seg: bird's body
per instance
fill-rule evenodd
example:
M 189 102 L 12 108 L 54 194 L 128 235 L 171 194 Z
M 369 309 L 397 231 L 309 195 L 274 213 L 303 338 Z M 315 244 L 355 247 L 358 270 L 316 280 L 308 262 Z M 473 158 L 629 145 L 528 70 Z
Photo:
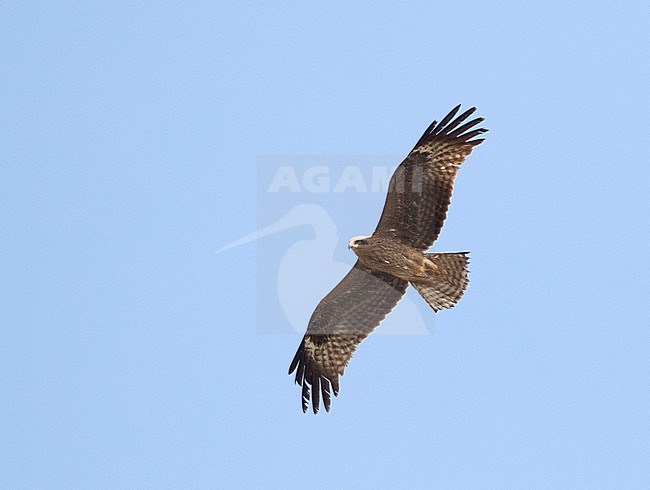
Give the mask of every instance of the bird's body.
M 400 241 L 390 236 L 372 236 L 350 241 L 350 249 L 357 255 L 364 266 L 371 270 L 383 272 L 408 281 L 417 281 L 427 277 L 429 271 L 436 267 L 431 260 L 427 258 L 423 252 Z
M 305 412 L 311 399 L 314 414 L 318 411 L 321 397 L 325 407 L 329 412 L 332 392 L 337 396 L 339 389 L 339 378 L 360 342 L 370 334 L 394 307 L 404 294 L 409 284 L 413 285 L 434 311 L 454 307 L 467 287 L 467 253 L 426 253 L 438 236 L 445 219 L 458 169 L 474 147 L 484 140 L 474 138 L 487 130 L 472 128 L 484 119 L 478 118 L 462 124 L 476 109 L 472 108 L 456 117 L 461 106 L 457 106 L 439 123 L 432 123 L 403 162 L 396 169 L 391 179 L 384 209 L 374 233 L 370 236 L 358 236 L 350 239 L 349 246 L 358 257 L 356 264 L 337 286 L 321 300 L 312 315 L 305 335 L 289 369 L 289 374 L 296 370 L 295 382 L 302 386 L 302 407 Z

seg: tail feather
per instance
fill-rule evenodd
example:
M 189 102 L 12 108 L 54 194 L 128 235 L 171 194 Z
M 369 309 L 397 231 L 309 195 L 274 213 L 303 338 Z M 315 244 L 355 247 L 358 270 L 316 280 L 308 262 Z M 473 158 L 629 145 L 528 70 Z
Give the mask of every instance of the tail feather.
M 434 311 L 452 307 L 459 301 L 468 285 L 468 251 L 459 253 L 429 253 L 424 255 L 434 264 L 430 267 L 429 277 L 420 281 L 411 283 Z

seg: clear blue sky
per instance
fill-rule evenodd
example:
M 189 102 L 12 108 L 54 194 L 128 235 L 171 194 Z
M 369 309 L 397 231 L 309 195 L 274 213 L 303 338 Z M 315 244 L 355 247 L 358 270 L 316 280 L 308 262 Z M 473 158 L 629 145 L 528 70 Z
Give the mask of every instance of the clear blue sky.
M 0 381 L 0 485 L 4 488 L 370 488 L 650 488 L 650 312 L 649 31 L 648 2 L 589 2 L 331 3 L 327 5 L 196 2 L 52 2 L 6 1 L 0 2 L 0 197 Z M 256 170 L 263 156 L 396 155 L 395 166 L 430 122 L 458 103 L 477 106 L 491 133 L 462 168 L 449 217 L 437 250 L 472 250 L 471 288 L 456 309 L 437 315 L 432 335 L 374 335 L 362 344 L 349 367 L 331 413 L 302 414 L 297 389 L 285 372 L 301 337 L 269 323 L 258 303 L 273 304 L 277 292 L 257 287 L 260 276 L 274 271 L 264 257 L 264 248 L 295 243 L 294 231 L 216 254 L 217 248 L 263 226 Z M 341 195 L 349 214 L 337 219 L 342 263 L 354 262 L 344 245 L 350 235 L 369 231 L 381 209 L 364 204 L 357 214 L 353 194 Z

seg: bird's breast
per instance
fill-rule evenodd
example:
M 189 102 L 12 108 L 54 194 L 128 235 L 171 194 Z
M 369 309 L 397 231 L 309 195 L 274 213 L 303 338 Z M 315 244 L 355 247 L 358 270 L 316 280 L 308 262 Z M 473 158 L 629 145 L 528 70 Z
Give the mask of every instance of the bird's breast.
M 427 273 L 425 267 L 425 257 L 423 253 L 416 249 L 407 246 L 398 242 L 393 242 L 386 240 L 381 241 L 377 241 L 355 251 L 365 266 L 374 271 L 384 272 L 401 278 L 406 280 L 410 280 L 425 277 Z

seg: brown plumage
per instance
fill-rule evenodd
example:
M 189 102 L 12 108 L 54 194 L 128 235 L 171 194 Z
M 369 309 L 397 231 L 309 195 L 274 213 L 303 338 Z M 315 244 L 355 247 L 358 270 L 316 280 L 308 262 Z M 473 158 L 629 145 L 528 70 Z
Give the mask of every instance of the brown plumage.
M 484 139 L 475 139 L 487 129 L 472 129 L 484 120 L 479 117 L 464 123 L 476 110 L 472 108 L 457 116 L 460 104 L 438 123 L 434 120 L 407 157 L 396 169 L 391 179 L 383 212 L 373 235 L 369 237 L 354 237 L 348 244 L 358 257 L 356 264 L 341 282 L 322 299 L 312 315 L 305 335 L 289 369 L 289 374 L 296 370 L 295 382 L 302 386 L 302 409 L 306 412 L 311 398 L 313 412 L 318 413 L 321 397 L 326 410 L 330 411 L 331 393 L 339 395 L 339 379 L 359 343 L 369 335 L 395 306 L 411 283 L 434 311 L 455 306 L 467 286 L 467 253 L 424 253 L 437 238 L 442 228 L 450 202 L 457 170 L 471 152 Z

